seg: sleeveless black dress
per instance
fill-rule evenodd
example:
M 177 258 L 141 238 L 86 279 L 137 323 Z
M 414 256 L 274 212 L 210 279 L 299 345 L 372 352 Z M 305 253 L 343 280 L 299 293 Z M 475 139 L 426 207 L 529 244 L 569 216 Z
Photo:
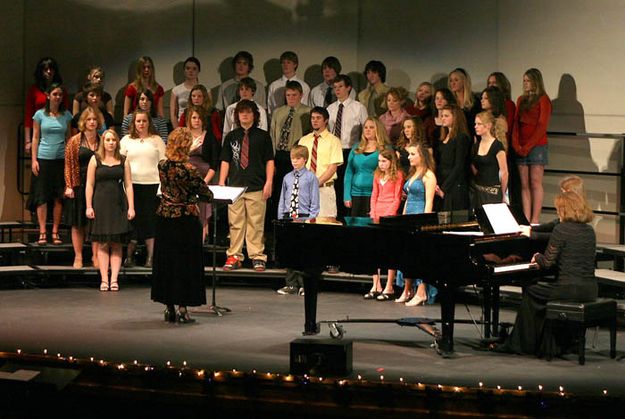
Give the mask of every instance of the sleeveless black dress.
M 124 188 L 124 169 L 125 157 L 122 156 L 121 164 L 110 166 L 105 165 L 96 157 L 97 165 L 95 179 L 93 202 L 95 217 L 92 221 L 91 232 L 91 240 L 101 242 L 126 243 L 131 229 L 131 224 L 127 218 L 128 204 Z

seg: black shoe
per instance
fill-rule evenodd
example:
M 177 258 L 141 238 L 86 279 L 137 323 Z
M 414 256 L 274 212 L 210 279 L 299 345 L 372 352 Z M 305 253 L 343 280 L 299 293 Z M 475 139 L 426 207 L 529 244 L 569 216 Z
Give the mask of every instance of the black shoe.
M 370 291 L 362 296 L 366 300 L 373 300 L 377 298 L 381 293 L 376 291 Z
M 176 314 L 176 320 L 180 323 L 184 324 L 191 323 L 195 322 L 197 320 L 190 318 L 190 317 L 187 310 L 182 311 L 178 310 Z
M 164 312 L 164 319 L 166 322 L 175 323 L 176 321 L 176 313 L 174 308 L 172 307 L 167 307 Z
M 124 268 L 131 268 L 135 266 L 134 256 L 130 255 L 132 256 L 128 256 L 124 262 L 123 265 Z

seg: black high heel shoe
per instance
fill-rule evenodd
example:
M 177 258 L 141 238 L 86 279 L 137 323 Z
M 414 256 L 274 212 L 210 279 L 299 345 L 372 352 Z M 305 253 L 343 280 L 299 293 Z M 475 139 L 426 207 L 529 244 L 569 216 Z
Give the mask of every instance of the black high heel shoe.
M 187 310 L 180 310 L 180 308 L 176 314 L 176 318 L 178 322 L 183 324 L 192 323 L 196 321 L 195 319 L 190 318 L 190 317 Z
M 167 307 L 164 312 L 164 319 L 166 322 L 175 323 L 176 321 L 176 312 L 173 306 L 171 307 Z

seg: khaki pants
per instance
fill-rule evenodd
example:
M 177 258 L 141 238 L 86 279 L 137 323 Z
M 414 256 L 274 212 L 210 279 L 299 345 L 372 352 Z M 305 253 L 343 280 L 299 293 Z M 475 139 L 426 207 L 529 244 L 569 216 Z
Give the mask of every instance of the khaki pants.
M 228 213 L 230 240 L 230 246 L 227 252 L 227 256 L 236 256 L 243 262 L 244 256 L 242 252 L 244 240 L 247 248 L 248 257 L 253 260 L 260 260 L 267 261 L 267 257 L 264 253 L 264 226 L 266 207 L 266 200 L 263 199 L 263 190 L 254 192 L 246 192 L 235 203 L 228 206 Z
M 319 192 L 320 204 L 320 208 L 319 217 L 337 217 L 337 208 L 335 188 L 333 186 L 325 187 L 321 186 Z

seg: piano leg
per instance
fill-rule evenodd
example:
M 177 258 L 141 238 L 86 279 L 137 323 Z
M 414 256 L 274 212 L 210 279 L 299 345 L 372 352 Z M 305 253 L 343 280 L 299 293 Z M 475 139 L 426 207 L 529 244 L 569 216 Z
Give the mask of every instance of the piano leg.
M 303 335 L 314 335 L 319 333 L 319 326 L 316 321 L 317 302 L 317 298 L 319 286 L 319 282 L 321 278 L 321 270 L 315 270 L 307 270 L 303 272 L 303 278 L 305 294 L 304 296 L 305 312 L 305 322 Z
M 484 327 L 484 337 L 488 339 L 491 337 L 491 324 L 492 302 L 492 294 L 493 290 L 491 285 L 490 285 L 489 281 L 485 281 L 483 285 L 483 305 Z
M 499 313 L 500 293 L 500 289 L 499 285 L 493 285 L 492 294 L 492 336 L 497 337 L 499 336 Z
M 455 314 L 455 301 L 453 288 L 447 287 L 439 287 L 439 296 L 441 307 L 442 335 L 437 340 L 438 350 L 439 354 L 445 357 L 449 356 L 454 352 L 453 343 L 454 322 Z

